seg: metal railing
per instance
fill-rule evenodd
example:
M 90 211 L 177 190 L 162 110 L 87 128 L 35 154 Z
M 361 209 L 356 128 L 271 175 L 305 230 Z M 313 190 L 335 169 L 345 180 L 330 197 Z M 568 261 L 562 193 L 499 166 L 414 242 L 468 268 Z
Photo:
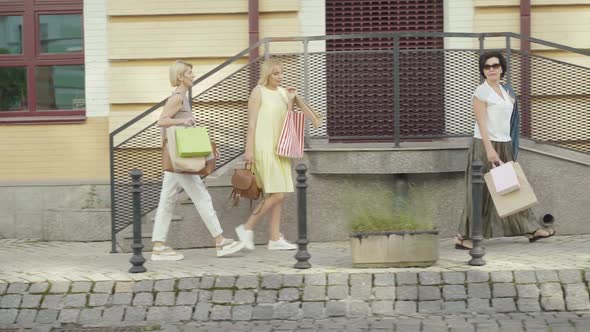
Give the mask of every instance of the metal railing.
M 501 50 L 507 58 L 509 69 L 505 78 L 518 93 L 521 106 L 521 133 L 523 137 L 587 153 L 590 147 L 590 68 L 572 64 L 512 49 L 516 41 L 524 41 L 586 57 L 590 52 L 512 33 L 461 33 L 421 32 L 281 38 L 266 38 L 236 55 L 195 81 L 192 88 L 202 87 L 206 80 L 234 65 L 254 50 L 261 48 L 263 56 L 248 64 L 240 67 L 224 79 L 211 85 L 193 97 L 191 92 L 192 109 L 199 125 L 207 127 L 221 154 L 218 166 L 223 166 L 243 153 L 247 126 L 247 99 L 257 75 L 260 62 L 271 55 L 280 58 L 284 65 L 284 84 L 297 87 L 304 98 L 327 118 L 321 128 L 306 128 L 306 137 L 326 138 L 332 141 L 388 141 L 398 148 L 406 140 L 472 136 L 474 120 L 471 108 L 471 95 L 480 81 L 477 58 L 487 48 Z M 133 219 L 129 171 L 134 168 L 142 169 L 144 183 L 141 206 L 144 214 L 154 209 L 158 202 L 162 176 L 160 131 L 151 117 L 165 104 L 164 100 L 136 117 L 110 134 L 112 223 L 113 252 L 115 248 L 115 234 L 131 224 Z M 311 47 L 334 40 L 355 39 L 380 39 L 388 42 L 391 47 L 376 50 L 310 51 Z M 472 43 L 475 47 L 435 49 L 404 48 L 404 40 L 410 38 L 443 38 L 447 41 L 459 38 Z M 272 52 L 276 47 L 280 48 L 286 42 L 295 52 Z

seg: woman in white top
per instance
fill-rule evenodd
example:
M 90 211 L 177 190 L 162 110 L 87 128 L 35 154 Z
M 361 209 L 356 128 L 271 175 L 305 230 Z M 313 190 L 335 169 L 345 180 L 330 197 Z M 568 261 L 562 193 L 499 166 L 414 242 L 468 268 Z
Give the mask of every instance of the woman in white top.
M 479 70 L 485 80 L 475 91 L 472 98 L 472 103 L 476 121 L 474 128 L 474 137 L 468 153 L 468 163 L 466 173 L 466 204 L 463 211 L 455 245 L 457 249 L 472 249 L 470 222 L 472 204 L 471 189 L 471 166 L 473 161 L 479 160 L 484 163 L 483 172 L 488 173 L 493 164 L 498 165 L 515 159 L 511 136 L 511 118 L 516 96 L 509 94 L 500 82 L 506 71 L 506 61 L 500 52 L 486 52 L 479 58 Z M 530 242 L 549 237 L 555 234 L 555 230 L 543 228 L 530 209 L 521 212 L 505 218 L 499 217 L 486 187 L 484 186 L 482 206 L 483 237 L 526 236 Z
M 176 196 L 178 188 L 183 188 L 190 198 L 215 242 L 217 256 L 220 257 L 232 254 L 240 250 L 244 247 L 243 243 L 224 237 L 222 229 L 212 202 L 211 196 L 199 175 L 193 174 L 174 173 L 165 171 L 164 173 L 161 194 L 155 218 L 154 230 L 152 235 L 153 249 L 151 259 L 155 261 L 166 260 L 176 261 L 184 258 L 183 254 L 166 245 L 166 240 L 172 217 L 173 210 L 176 202 Z M 160 128 L 167 128 L 173 126 L 193 126 L 195 122 L 187 95 L 193 84 L 194 76 L 192 64 L 177 60 L 169 67 L 169 75 L 170 83 L 175 89 L 167 100 L 157 123 Z M 164 139 L 164 129 L 162 129 L 162 139 Z

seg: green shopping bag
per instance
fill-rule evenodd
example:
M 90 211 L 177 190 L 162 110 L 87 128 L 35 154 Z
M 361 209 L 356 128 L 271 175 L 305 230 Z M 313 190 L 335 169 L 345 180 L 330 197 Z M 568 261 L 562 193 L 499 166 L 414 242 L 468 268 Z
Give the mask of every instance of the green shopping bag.
M 177 150 L 177 155 L 184 158 L 189 157 L 207 156 L 212 153 L 212 149 L 208 133 L 207 128 L 203 127 L 189 127 L 187 128 L 177 128 L 175 131 Z

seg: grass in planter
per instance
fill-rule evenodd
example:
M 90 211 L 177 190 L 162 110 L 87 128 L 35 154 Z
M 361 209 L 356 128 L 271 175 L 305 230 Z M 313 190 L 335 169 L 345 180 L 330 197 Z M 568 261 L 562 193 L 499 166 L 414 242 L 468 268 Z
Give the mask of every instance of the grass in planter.
M 371 188 L 366 188 L 360 191 L 344 195 L 343 200 L 344 205 L 343 208 L 351 228 L 351 232 L 373 232 L 396 231 L 409 231 L 430 230 L 434 229 L 433 219 L 431 209 L 432 200 L 425 195 L 423 190 L 418 190 L 414 185 L 410 186 L 408 196 L 408 200 L 400 197 L 380 184 Z

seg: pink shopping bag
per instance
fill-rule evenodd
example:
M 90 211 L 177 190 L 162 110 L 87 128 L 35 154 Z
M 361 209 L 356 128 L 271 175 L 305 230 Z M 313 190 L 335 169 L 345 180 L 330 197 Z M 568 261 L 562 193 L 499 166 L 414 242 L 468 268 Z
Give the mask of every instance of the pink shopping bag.
M 305 121 L 303 112 L 287 111 L 277 146 L 277 155 L 290 158 L 301 158 L 303 155 L 304 133 L 304 127 Z
M 520 189 L 520 184 L 517 177 L 516 172 L 514 168 L 514 163 L 511 161 L 495 167 L 490 170 L 491 175 L 495 188 L 496 192 L 501 195 L 504 195 L 517 190 Z

